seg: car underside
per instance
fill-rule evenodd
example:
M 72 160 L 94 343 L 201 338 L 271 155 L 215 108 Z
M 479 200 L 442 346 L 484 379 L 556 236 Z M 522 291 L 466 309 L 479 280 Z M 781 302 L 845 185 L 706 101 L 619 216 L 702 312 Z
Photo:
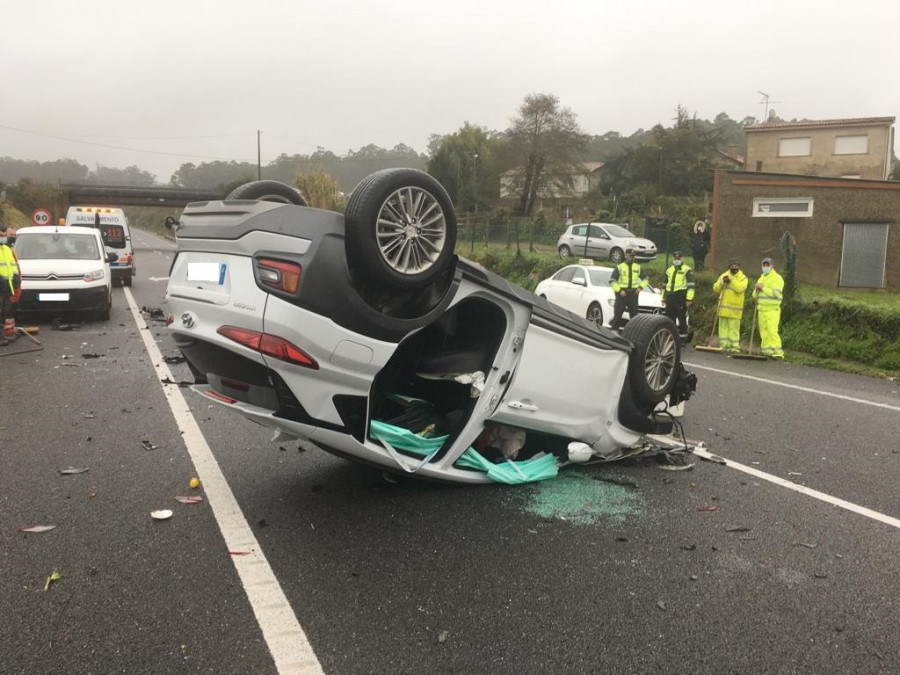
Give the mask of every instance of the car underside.
M 637 442 L 646 433 L 667 433 L 672 424 L 653 411 L 666 397 L 672 405 L 690 396 L 694 383 L 680 363 L 680 347 L 673 325 L 666 317 L 642 315 L 630 323 L 623 335 L 599 328 L 454 254 L 455 222 L 451 204 L 439 184 L 424 173 L 403 169 L 374 173 L 354 190 L 345 215 L 309 208 L 289 186 L 249 184 L 226 200 L 188 205 L 177 223 L 178 251 L 171 271 L 167 297 L 172 319 L 168 328 L 194 374 L 197 392 L 254 422 L 273 429 L 275 439 L 303 438 L 332 453 L 379 467 L 443 481 L 482 483 L 528 475 L 539 463 L 556 466 L 571 459 L 571 444 L 588 445 L 592 456 L 602 458 Z

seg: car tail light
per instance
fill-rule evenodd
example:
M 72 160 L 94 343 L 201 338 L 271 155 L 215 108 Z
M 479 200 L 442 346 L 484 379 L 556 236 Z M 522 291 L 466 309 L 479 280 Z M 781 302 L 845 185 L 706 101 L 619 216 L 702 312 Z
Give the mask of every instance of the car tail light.
M 263 285 L 276 290 L 295 295 L 299 287 L 301 269 L 300 264 L 264 258 L 259 258 L 255 262 L 258 278 Z
M 218 328 L 217 333 L 246 347 L 253 350 L 280 360 L 316 370 L 320 369 L 317 362 L 298 347 L 282 337 L 238 327 L 225 325 Z

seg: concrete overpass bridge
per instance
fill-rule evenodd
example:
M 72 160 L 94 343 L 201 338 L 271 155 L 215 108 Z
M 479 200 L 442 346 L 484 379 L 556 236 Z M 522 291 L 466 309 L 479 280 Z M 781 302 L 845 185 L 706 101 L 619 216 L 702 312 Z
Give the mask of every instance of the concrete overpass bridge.
M 77 205 L 116 206 L 114 207 L 131 206 L 183 207 L 192 202 L 223 199 L 225 195 L 215 191 L 173 187 L 169 186 L 135 186 L 89 183 L 65 183 L 58 186 L 61 196 L 60 210 L 64 215 L 69 206 Z

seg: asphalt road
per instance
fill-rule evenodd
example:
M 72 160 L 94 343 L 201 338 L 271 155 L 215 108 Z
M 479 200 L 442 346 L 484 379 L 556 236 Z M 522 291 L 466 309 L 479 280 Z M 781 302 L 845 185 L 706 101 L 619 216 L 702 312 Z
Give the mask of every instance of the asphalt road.
M 691 471 L 667 472 L 653 461 L 567 469 L 555 480 L 528 486 L 452 487 L 409 480 L 388 484 L 379 472 L 294 443 L 270 442 L 268 431 L 228 416 L 184 388 L 182 393 L 238 506 L 231 515 L 255 535 L 253 557 L 265 563 L 316 657 L 308 669 L 273 657 L 266 608 L 250 603 L 255 591 L 238 572 L 245 550 L 231 550 L 221 528 L 219 493 L 188 486 L 198 471 L 188 447 L 189 426 L 173 417 L 161 372 L 168 366 L 150 355 L 142 337 L 149 336 L 164 356 L 177 354 L 161 323 L 134 315 L 128 306 L 162 308 L 172 245 L 144 232 L 134 232 L 139 275 L 130 289 L 115 288 L 112 320 L 60 332 L 39 321 L 41 349 L 21 338 L 0 359 L 0 599 L 0 673 L 85 673 L 254 672 L 399 673 L 665 672 L 669 673 L 824 672 L 891 673 L 900 671 L 900 565 L 898 561 L 900 384 L 779 363 L 744 361 L 691 351 L 684 356 L 701 381 L 682 418 L 685 434 L 730 464 L 695 459 Z M 20 526 L 56 524 L 46 533 L 19 533 Z M 185 365 L 169 365 L 174 381 L 190 379 Z M 148 514 L 155 509 L 172 509 L 172 519 L 154 522 Z M 179 504 L 175 495 L 204 496 L 199 504 Z M 83 474 L 61 475 L 66 467 L 87 468 Z M 62 576 L 44 589 L 54 569 Z

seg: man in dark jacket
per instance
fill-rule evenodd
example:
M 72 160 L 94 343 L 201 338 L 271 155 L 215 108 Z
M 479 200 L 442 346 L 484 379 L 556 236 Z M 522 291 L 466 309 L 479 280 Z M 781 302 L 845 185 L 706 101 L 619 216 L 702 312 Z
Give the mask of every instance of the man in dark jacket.
M 694 232 L 691 242 L 691 249 L 694 262 L 694 268 L 698 271 L 703 271 L 705 268 L 705 258 L 709 251 L 710 247 L 710 233 L 704 221 L 697 221 L 694 226 Z

